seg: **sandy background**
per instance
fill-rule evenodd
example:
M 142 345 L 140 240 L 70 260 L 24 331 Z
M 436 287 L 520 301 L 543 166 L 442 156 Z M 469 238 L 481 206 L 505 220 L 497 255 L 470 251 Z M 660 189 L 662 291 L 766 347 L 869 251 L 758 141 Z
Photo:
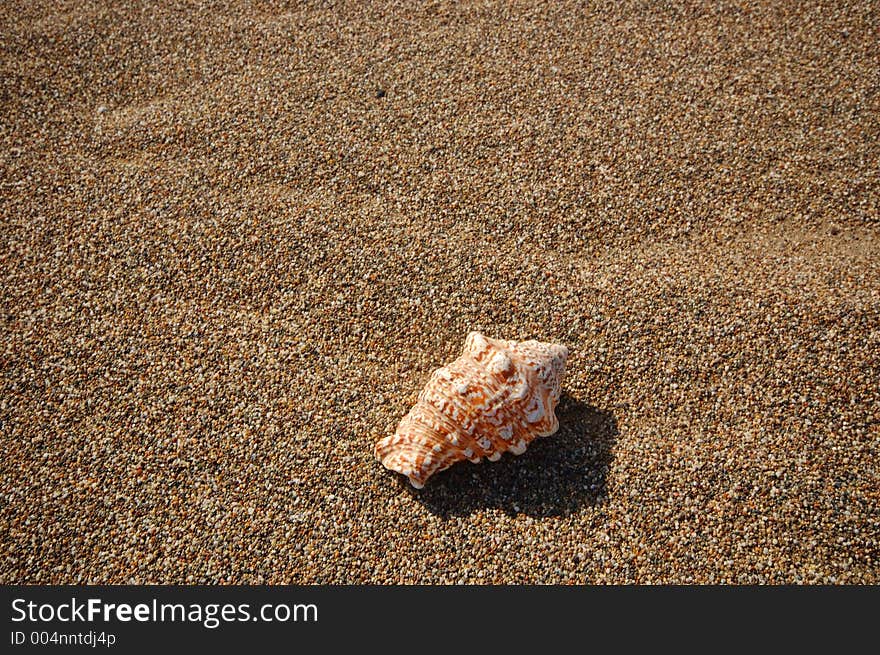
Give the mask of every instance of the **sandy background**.
M 874 2 L 644 2 L 600 4 L 555 2 L 272 3 L 268 2 L 5 2 L 0 5 L 0 317 L 0 582 L 328 583 L 357 582 L 877 582 L 880 553 L 880 239 L 880 7 Z M 472 328 L 498 338 L 559 341 L 571 348 L 558 434 L 494 464 L 459 464 L 417 492 L 372 459 L 373 442 L 394 430 L 433 369 L 454 358 Z

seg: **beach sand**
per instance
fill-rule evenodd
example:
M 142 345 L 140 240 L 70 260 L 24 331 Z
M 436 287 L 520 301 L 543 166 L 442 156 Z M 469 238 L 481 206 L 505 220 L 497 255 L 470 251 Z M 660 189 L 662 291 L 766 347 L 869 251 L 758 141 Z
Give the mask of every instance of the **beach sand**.
M 548 2 L 277 3 L 273 2 L 17 2 L 0 5 L 0 270 L 3 348 L 0 360 L 0 582 L 23 583 L 878 583 L 880 552 L 880 238 L 880 58 L 877 4 L 869 2 L 578 3 Z M 496 463 L 458 464 L 416 491 L 373 459 L 373 443 L 393 431 L 434 369 L 456 357 L 471 329 L 497 338 L 554 340 L 570 347 L 558 433 Z

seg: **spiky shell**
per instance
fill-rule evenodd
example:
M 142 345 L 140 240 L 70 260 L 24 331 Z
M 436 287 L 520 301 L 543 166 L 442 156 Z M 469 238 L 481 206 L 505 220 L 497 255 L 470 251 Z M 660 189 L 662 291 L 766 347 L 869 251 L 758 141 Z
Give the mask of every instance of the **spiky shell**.
M 476 331 L 467 336 L 462 355 L 453 362 L 434 371 L 414 406 L 401 421 L 394 434 L 375 443 L 375 455 L 385 467 L 407 476 L 414 487 L 421 489 L 430 476 L 464 459 L 477 463 L 484 457 L 496 462 L 506 450 L 521 455 L 535 438 L 554 434 L 559 427 L 555 411 L 560 395 L 560 386 L 568 353 L 566 346 L 529 340 L 519 342 L 488 338 Z

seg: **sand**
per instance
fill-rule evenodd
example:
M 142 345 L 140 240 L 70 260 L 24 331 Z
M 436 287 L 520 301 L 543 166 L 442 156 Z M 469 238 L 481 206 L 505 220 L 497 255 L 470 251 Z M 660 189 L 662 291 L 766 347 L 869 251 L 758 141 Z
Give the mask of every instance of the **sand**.
M 266 2 L 19 2 L 0 5 L 0 261 L 3 347 L 0 362 L 0 582 L 15 583 L 880 583 L 880 262 L 880 57 L 877 4 L 869 2 L 579 3 L 555 2 L 282 3 Z M 455 465 L 417 492 L 373 459 L 373 443 L 394 430 L 434 368 L 456 357 L 470 329 L 503 338 L 562 342 L 570 348 L 558 433 L 496 463 Z

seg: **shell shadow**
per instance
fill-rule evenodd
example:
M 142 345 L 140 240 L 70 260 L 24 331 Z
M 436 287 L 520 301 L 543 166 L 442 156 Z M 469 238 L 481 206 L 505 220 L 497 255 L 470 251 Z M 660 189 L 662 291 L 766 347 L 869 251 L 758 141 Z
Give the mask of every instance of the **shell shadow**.
M 525 453 L 518 457 L 506 453 L 499 462 L 475 464 L 463 462 L 433 476 L 422 490 L 415 490 L 402 478 L 401 483 L 433 514 L 446 518 L 453 516 L 466 516 L 480 509 L 497 508 L 510 515 L 525 514 L 535 517 L 565 516 L 576 512 L 583 507 L 597 505 L 605 498 L 606 479 L 613 457 L 613 450 L 618 433 L 617 422 L 613 414 L 563 394 L 557 409 L 560 426 L 557 434 L 532 442 Z

